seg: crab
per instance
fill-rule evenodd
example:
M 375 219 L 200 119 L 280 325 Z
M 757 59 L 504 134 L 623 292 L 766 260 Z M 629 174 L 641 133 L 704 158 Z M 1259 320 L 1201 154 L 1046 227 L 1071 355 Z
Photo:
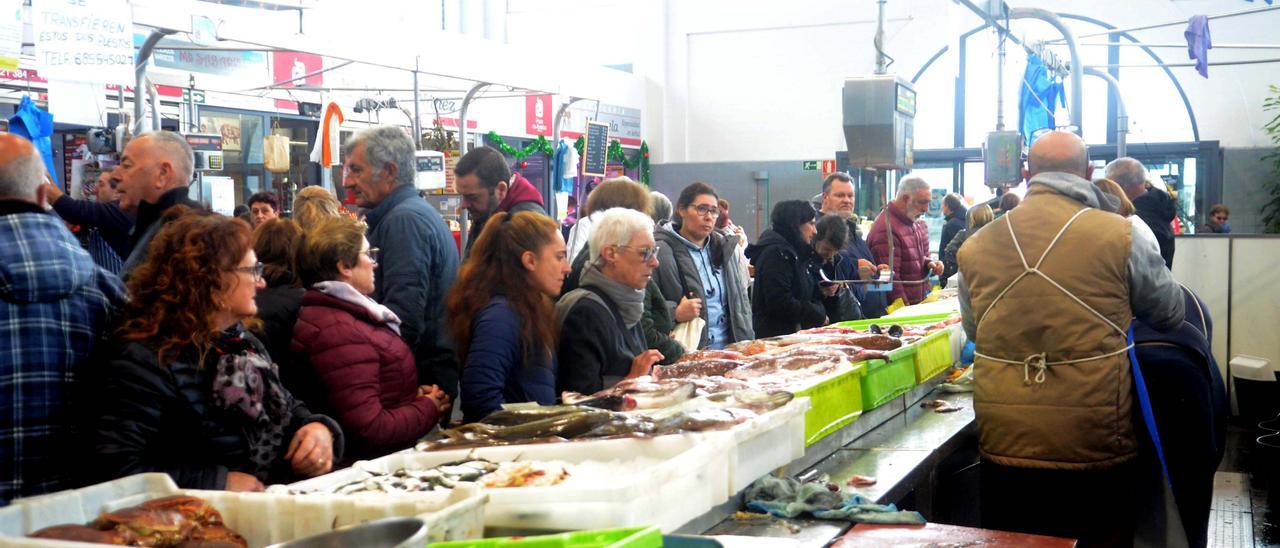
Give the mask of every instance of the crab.
M 231 529 L 221 526 L 208 526 L 195 529 L 187 540 L 177 545 L 177 548 L 247 548 L 248 544 L 246 539 Z
M 140 506 L 135 506 L 112 512 L 104 512 L 90 525 L 102 530 L 114 530 L 122 534 L 135 537 L 135 546 L 172 546 L 187 538 L 196 527 L 196 523 L 186 517 L 180 512 L 173 510 L 147 509 Z
M 201 527 L 223 526 L 224 522 L 222 517 L 218 510 L 212 506 L 206 501 L 197 497 L 177 495 L 153 500 L 143 503 L 138 506 L 145 509 L 177 511 Z

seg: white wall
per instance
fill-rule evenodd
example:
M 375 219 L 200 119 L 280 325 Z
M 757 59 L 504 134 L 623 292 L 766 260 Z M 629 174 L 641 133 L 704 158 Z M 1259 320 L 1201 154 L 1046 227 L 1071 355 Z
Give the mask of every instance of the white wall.
M 705 0 L 697 2 L 668 2 L 661 161 L 676 162 L 822 158 L 845 146 L 839 127 L 839 90 L 844 76 L 870 73 L 874 66 L 872 44 L 876 8 L 874 0 L 796 0 L 788 2 Z M 1280 64 L 1211 67 L 1209 80 L 1203 79 L 1191 68 L 1173 68 L 1198 118 L 1201 140 L 1221 140 L 1224 147 L 1265 146 L 1261 105 L 1268 85 L 1280 79 Z M 890 2 L 887 7 L 886 49 L 897 61 L 889 70 L 910 78 L 951 36 L 980 22 L 965 9 L 952 9 L 949 0 Z M 1131 115 L 1133 143 L 1191 139 L 1181 101 L 1161 70 L 1123 68 L 1120 77 Z M 1262 6 L 1243 2 L 1143 0 L 1123 2 L 1089 0 L 1066 3 L 1037 0 L 1010 2 L 1015 6 L 1037 7 L 1094 17 L 1122 28 Z M 921 79 L 916 134 L 921 148 L 952 146 L 952 81 L 947 73 L 948 53 Z M 994 49 L 982 50 L 980 35 L 970 41 L 969 140 L 994 127 L 994 69 L 977 70 L 993 64 Z M 1218 43 L 1275 43 L 1280 11 L 1214 21 L 1209 25 Z M 1105 86 L 1094 78 L 1085 79 L 1085 101 L 1097 107 L 1083 112 L 1087 138 L 1102 141 L 1105 124 Z M 1010 46 L 1006 77 L 1006 113 L 1008 125 L 1016 123 L 1017 91 L 1024 53 Z M 1164 29 L 1136 32 L 1135 36 L 1152 43 L 1181 43 L 1184 24 Z M 1212 50 L 1210 60 L 1276 57 L 1276 50 Z M 1056 33 L 1038 21 L 1014 21 L 1015 33 L 1032 38 L 1052 38 Z M 1186 62 L 1185 48 L 1161 48 L 1156 51 L 1167 62 Z M 1106 48 L 1082 48 L 1085 64 L 1106 62 Z M 1122 63 L 1153 63 L 1136 48 L 1123 48 Z M 1084 22 L 1068 22 L 1077 33 L 1100 31 L 1099 27 Z

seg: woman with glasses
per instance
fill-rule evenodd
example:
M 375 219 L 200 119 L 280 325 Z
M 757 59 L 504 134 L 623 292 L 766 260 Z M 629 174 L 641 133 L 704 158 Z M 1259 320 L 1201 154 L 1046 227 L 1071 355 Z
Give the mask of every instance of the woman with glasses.
M 315 407 L 330 412 L 347 432 L 350 460 L 372 458 L 408 447 L 448 416 L 451 401 L 437 386 L 418 386 L 414 355 L 400 336 L 400 319 L 389 309 L 367 297 L 374 291 L 378 249 L 370 247 L 362 222 L 341 218 L 329 220 L 305 232 L 296 252 L 297 273 L 306 289 L 293 335 L 292 349 L 300 371 L 306 371 L 296 392 Z
M 261 267 L 252 248 L 252 234 L 247 223 L 233 218 L 189 212 L 183 205 L 166 212 L 167 223 L 152 242 L 148 257 L 133 273 L 127 285 L 132 299 L 107 361 L 90 376 L 85 393 L 92 396 L 87 406 L 87 440 L 93 457 L 85 461 L 98 481 L 146 472 L 166 472 L 182 488 L 242 491 L 262 490 L 263 484 L 328 473 L 343 451 L 342 429 L 331 418 L 316 414 L 283 387 L 269 355 L 259 341 L 242 326 L 256 314 L 255 293 L 263 284 Z
M 716 224 L 721 212 L 715 190 L 707 183 L 695 182 L 683 189 L 676 203 L 675 224 L 657 229 L 655 237 L 659 245 L 658 285 L 676 322 L 686 322 L 699 317 L 706 321 L 698 348 L 720 349 L 731 343 L 755 338 L 745 281 L 739 279 L 747 268 L 739 263 L 745 258 L 736 252 L 739 236 L 719 234 L 716 230 Z
M 569 267 L 566 246 L 554 221 L 545 215 L 531 212 L 512 214 L 497 212 L 487 222 L 452 288 L 446 304 L 451 331 L 462 363 L 460 398 L 464 422 L 473 422 L 499 410 L 504 403 L 531 402 L 552 406 L 557 400 L 555 387 L 556 363 L 554 354 L 556 341 L 553 298 L 558 297 Z
M 826 325 L 829 320 L 821 299 L 833 296 L 840 286 L 835 284 L 819 288 L 808 267 L 814 254 L 812 244 L 816 231 L 816 211 L 808 201 L 792 200 L 781 202 L 775 206 L 771 215 L 772 228 L 763 233 L 757 243 L 747 249 L 746 254 L 755 268 L 756 278 L 753 300 L 754 326 L 759 337 L 770 337 L 794 333 L 798 330 Z
M 621 380 L 647 375 L 651 367 L 664 357 L 658 350 L 647 349 L 641 320 L 644 312 L 645 288 L 658 264 L 657 247 L 653 235 L 654 223 L 649 216 L 638 211 L 622 208 L 614 208 L 603 212 L 589 240 L 589 261 L 581 276 L 579 287 L 563 296 L 555 308 L 556 326 L 559 332 L 557 390 L 591 394 L 612 386 Z

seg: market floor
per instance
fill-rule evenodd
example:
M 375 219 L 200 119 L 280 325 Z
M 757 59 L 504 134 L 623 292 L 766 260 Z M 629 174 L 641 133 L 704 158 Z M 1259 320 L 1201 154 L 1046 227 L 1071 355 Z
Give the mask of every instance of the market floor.
M 1280 547 L 1280 529 L 1268 499 L 1268 491 L 1265 480 L 1256 473 L 1259 465 L 1276 466 L 1280 463 L 1254 463 L 1254 440 L 1257 436 L 1252 429 L 1233 425 L 1228 429 L 1226 453 L 1215 477 L 1215 488 L 1210 520 L 1209 546 L 1213 548 L 1258 547 Z

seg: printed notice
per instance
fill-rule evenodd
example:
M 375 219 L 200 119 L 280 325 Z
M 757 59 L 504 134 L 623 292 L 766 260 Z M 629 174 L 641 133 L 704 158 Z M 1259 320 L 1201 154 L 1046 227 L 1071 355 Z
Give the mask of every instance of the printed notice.
M 21 49 L 23 37 L 22 0 L 0 0 L 0 69 L 13 71 L 18 69 L 18 59 L 21 54 Z
M 50 79 L 70 80 L 88 82 L 126 84 L 132 81 L 134 62 L 134 50 L 130 7 L 125 0 L 33 0 L 33 23 L 37 66 L 42 75 Z

